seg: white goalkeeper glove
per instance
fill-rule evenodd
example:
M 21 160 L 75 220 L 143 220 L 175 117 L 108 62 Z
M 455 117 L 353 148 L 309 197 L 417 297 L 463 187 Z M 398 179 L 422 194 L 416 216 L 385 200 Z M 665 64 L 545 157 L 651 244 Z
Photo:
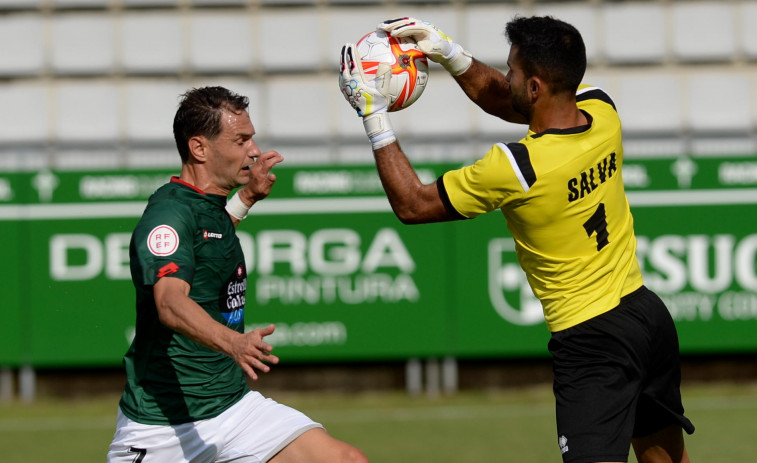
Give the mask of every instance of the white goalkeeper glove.
M 386 32 L 392 36 L 408 38 L 416 42 L 419 48 L 429 59 L 442 65 L 452 76 L 457 76 L 468 70 L 472 63 L 472 55 L 431 23 L 408 17 L 384 21 L 376 27 Z
M 379 64 L 375 79 L 371 84 L 367 82 L 354 44 L 348 43 L 342 47 L 340 55 L 340 63 L 339 86 L 345 98 L 363 119 L 364 128 L 374 150 L 388 145 L 397 140 L 389 120 L 387 111 L 389 102 L 387 97 L 389 81 L 391 77 L 391 66 L 385 63 Z

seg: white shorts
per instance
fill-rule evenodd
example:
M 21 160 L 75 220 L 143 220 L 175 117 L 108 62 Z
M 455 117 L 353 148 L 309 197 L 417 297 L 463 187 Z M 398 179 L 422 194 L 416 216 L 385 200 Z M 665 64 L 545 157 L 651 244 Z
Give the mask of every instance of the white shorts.
M 310 429 L 323 427 L 299 411 L 265 398 L 257 392 L 250 391 L 236 404 L 218 416 L 210 419 L 176 425 L 146 425 L 131 420 L 119 410 L 115 435 L 107 455 L 107 463 L 166 463 L 170 462 L 205 463 L 233 461 L 237 463 L 263 463 L 267 461 L 302 434 Z

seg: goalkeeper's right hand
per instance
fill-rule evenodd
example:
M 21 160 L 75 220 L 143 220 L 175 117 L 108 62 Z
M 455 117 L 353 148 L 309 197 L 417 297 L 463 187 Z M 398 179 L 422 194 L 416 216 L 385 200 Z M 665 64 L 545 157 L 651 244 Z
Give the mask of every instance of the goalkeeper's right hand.
M 364 128 L 374 150 L 388 145 L 396 141 L 396 137 L 388 117 L 387 111 L 389 106 L 388 99 L 382 91 L 387 89 L 391 73 L 391 67 L 383 62 L 379 65 L 373 85 L 367 83 L 362 67 L 359 56 L 356 52 L 354 44 L 348 43 L 342 47 L 340 54 L 340 63 L 339 86 L 345 98 L 363 119 Z
M 472 63 L 472 55 L 431 23 L 409 17 L 384 21 L 376 27 L 395 37 L 410 38 L 416 42 L 419 48 L 429 59 L 442 65 L 452 76 L 457 76 L 468 70 Z

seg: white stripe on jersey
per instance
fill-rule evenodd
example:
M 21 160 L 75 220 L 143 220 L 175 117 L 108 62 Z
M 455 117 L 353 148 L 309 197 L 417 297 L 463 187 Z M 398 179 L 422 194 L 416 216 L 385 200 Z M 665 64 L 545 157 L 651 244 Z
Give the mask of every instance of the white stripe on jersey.
M 530 188 L 522 172 L 511 151 L 505 143 L 496 143 L 505 153 L 512 167 L 514 172 L 520 183 L 524 191 L 524 192 L 528 192 Z

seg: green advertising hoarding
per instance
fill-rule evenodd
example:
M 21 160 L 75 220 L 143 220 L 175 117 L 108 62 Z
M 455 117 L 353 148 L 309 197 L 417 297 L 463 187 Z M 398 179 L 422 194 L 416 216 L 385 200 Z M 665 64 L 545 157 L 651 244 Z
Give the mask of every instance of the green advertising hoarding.
M 277 167 L 278 180 L 272 196 L 259 204 L 237 230 L 249 271 L 246 318 L 248 328 L 274 323 L 278 328 L 270 340 L 279 356 L 288 361 L 378 360 L 444 356 L 473 357 L 545 356 L 548 333 L 538 306 L 515 259 L 514 247 L 501 214 L 493 213 L 473 220 L 443 224 L 407 226 L 400 224 L 389 208 L 373 165 L 326 167 Z M 0 327 L 0 365 L 118 365 L 134 330 L 134 297 L 128 269 L 129 236 L 150 194 L 174 173 L 166 171 L 39 172 L 0 173 L 0 224 L 15 245 L 6 250 L 2 277 L 3 323 Z M 627 161 L 623 170 L 639 238 L 638 254 L 647 284 L 664 298 L 678 324 L 683 352 L 757 351 L 757 208 L 757 161 L 752 157 L 658 159 Z M 427 183 L 456 164 L 423 164 L 416 170 Z

